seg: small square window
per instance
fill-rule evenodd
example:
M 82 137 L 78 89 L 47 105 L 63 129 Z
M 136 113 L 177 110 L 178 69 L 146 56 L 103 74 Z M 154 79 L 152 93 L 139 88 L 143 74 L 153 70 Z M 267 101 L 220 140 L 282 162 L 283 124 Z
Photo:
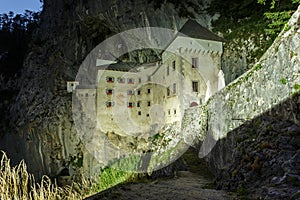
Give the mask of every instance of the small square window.
M 117 81 L 119 82 L 117 83 L 125 83 L 125 78 L 121 77 L 118 77 Z
M 137 94 L 140 95 L 141 93 L 140 89 L 139 91 L 138 89 Z
M 147 117 L 149 117 L 149 114 L 146 114 Z
M 174 115 L 176 115 L 176 109 L 174 109 Z
M 142 81 L 141 77 L 140 79 L 139 77 L 139 83 L 143 82 Z
M 107 89 L 106 92 L 107 95 L 112 95 L 113 93 L 113 89 Z
M 132 108 L 134 105 L 134 103 L 132 102 L 128 102 L 128 108 Z
M 138 111 L 138 115 L 141 115 L 141 111 Z
M 134 79 L 132 78 L 128 78 L 128 84 L 134 84 Z
M 107 102 L 106 103 L 106 107 L 110 107 L 114 106 L 114 102 L 110 101 L 109 101 Z
M 114 77 L 106 77 L 106 81 L 109 83 L 114 83 Z
M 127 90 L 127 95 L 134 95 L 134 91 L 132 90 Z
M 151 106 L 151 102 L 149 100 L 147 103 L 148 106 Z
M 151 93 L 151 89 L 149 89 L 147 91 L 149 95 Z
M 141 102 L 137 102 L 137 107 L 140 107 Z

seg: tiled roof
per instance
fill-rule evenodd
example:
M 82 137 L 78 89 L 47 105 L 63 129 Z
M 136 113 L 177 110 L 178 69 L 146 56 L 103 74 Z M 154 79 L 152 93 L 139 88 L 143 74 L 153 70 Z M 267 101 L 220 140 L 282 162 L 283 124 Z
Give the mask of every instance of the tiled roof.
M 211 31 L 202 26 L 197 22 L 195 20 L 189 19 L 183 26 L 180 30 L 179 29 L 178 35 L 183 36 L 185 35 L 192 38 L 202 39 L 209 40 L 219 41 L 223 42 L 224 40 L 224 39 L 211 32 Z

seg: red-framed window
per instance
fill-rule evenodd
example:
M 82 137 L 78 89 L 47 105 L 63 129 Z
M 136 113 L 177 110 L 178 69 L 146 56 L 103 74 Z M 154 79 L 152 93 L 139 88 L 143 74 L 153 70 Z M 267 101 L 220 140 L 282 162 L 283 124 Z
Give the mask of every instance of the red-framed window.
M 118 83 L 125 83 L 125 78 L 121 77 L 118 77 L 117 80 Z
M 108 95 L 112 95 L 114 91 L 112 90 L 114 89 L 106 89 L 106 94 Z
M 113 77 L 106 77 L 106 81 L 109 83 L 114 83 L 115 78 Z
M 127 90 L 127 95 L 134 95 L 134 90 Z
M 127 80 L 128 84 L 134 84 L 134 79 L 132 78 L 128 78 Z
M 134 107 L 134 103 L 132 102 L 128 102 L 127 105 L 128 108 L 130 108 Z
M 114 106 L 114 102 L 110 101 L 108 101 L 107 100 L 106 105 L 107 108 L 112 107 Z

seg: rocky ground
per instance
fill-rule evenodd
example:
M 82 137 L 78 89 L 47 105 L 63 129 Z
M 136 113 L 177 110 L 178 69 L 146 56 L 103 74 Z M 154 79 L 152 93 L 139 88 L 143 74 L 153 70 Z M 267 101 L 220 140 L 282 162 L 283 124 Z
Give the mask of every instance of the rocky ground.
M 90 197 L 85 200 L 122 199 L 145 199 L 149 200 L 162 199 L 166 200 L 169 199 L 176 199 L 181 200 L 185 199 L 189 200 L 193 199 L 202 200 L 212 199 L 217 200 L 232 199 L 236 199 L 233 193 L 227 193 L 224 191 L 212 189 L 213 187 L 212 183 L 213 179 L 210 173 L 203 162 L 197 158 L 197 151 L 189 150 L 183 157 L 184 160 L 187 167 L 187 171 L 176 171 L 173 177 L 161 178 L 153 180 L 147 180 L 143 182 L 135 183 L 123 184 L 107 190 L 103 192 Z

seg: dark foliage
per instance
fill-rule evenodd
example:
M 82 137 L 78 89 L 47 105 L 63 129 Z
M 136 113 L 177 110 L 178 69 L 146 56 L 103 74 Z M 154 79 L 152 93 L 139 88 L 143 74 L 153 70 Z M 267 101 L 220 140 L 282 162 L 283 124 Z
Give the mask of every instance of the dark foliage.
M 6 80 L 14 76 L 18 73 L 22 66 L 24 58 L 27 52 L 29 41 L 31 40 L 31 36 L 34 31 L 38 26 L 40 13 L 38 12 L 34 12 L 26 10 L 24 14 L 16 14 L 16 15 L 12 12 L 0 14 L 0 73 L 4 76 Z
M 153 3 L 155 9 L 160 9 L 163 4 L 167 4 L 168 3 L 173 4 L 175 8 L 178 12 L 180 17 L 188 17 L 193 18 L 195 17 L 193 13 L 187 8 L 192 8 L 196 13 L 200 13 L 204 11 L 200 9 L 199 5 L 203 5 L 203 1 L 199 0 L 198 1 L 188 0 L 184 1 L 176 0 L 167 0 L 163 1 L 159 0 L 148 0 L 148 3 Z

